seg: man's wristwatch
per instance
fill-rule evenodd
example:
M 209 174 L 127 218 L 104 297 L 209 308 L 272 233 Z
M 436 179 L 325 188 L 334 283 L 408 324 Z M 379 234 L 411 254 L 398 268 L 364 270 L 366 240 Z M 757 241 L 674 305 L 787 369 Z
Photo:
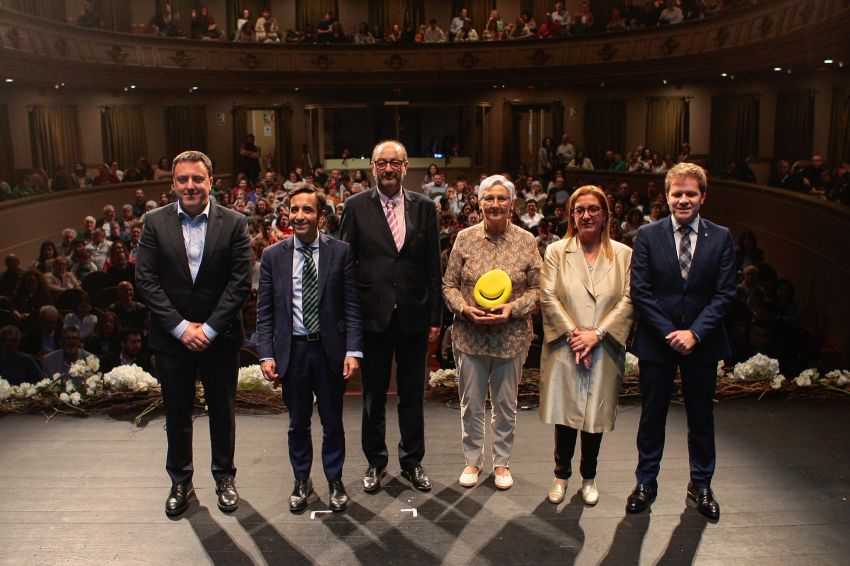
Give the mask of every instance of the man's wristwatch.
M 594 329 L 597 337 L 600 342 L 604 341 L 604 340 L 607 335 L 607 331 L 604 329 L 598 326 L 597 325 Z

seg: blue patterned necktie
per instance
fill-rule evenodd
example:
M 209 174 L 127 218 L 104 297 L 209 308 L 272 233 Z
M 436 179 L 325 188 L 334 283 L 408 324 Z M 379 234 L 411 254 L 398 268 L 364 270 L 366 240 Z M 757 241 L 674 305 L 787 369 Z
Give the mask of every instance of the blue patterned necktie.
M 304 325 L 309 333 L 314 333 L 319 331 L 318 289 L 318 284 L 316 267 L 313 258 L 313 248 L 308 246 L 302 246 L 297 249 L 304 257 L 304 261 L 302 269 L 302 316 Z
M 682 238 L 679 247 L 679 266 L 683 280 L 687 280 L 692 261 L 692 256 L 690 235 L 692 228 L 688 225 L 682 225 L 678 230 L 681 234 Z

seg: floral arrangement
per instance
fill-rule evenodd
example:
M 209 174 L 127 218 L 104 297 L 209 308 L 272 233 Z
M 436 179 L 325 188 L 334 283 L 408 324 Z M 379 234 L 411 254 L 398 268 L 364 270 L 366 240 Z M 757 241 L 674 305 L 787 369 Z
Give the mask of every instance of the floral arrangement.
M 639 359 L 635 355 L 630 352 L 626 352 L 625 361 L 625 367 L 624 376 L 639 376 Z
M 238 374 L 237 389 L 244 391 L 272 391 L 273 387 L 271 383 L 265 379 L 259 365 L 256 364 L 240 368 Z
M 438 369 L 440 370 L 430 372 L 428 385 L 430 389 L 435 389 L 439 387 L 456 388 L 458 387 L 458 375 L 456 369 Z
M 778 360 L 770 358 L 762 354 L 757 354 L 744 362 L 739 363 L 734 366 L 732 377 L 733 381 L 749 382 L 758 381 L 770 381 L 779 376 L 779 365 Z
M 126 365 L 118 366 L 103 376 L 102 383 L 104 387 L 113 391 L 132 392 L 145 392 L 152 388 L 158 387 L 159 383 L 155 378 L 133 363 L 132 365 Z M 95 394 L 98 392 L 96 381 L 91 379 L 86 381 L 87 388 L 87 395 L 90 390 Z

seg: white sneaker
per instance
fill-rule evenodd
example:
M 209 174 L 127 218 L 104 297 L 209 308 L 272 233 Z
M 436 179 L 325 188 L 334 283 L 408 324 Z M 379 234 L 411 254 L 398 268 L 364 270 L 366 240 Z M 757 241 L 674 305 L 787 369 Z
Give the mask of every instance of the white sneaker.
M 594 479 L 583 479 L 582 482 L 581 493 L 584 503 L 588 505 L 596 505 L 599 499 L 599 493 Z
M 464 487 L 469 488 L 476 486 L 478 482 L 481 469 L 476 467 L 476 473 L 470 473 L 464 470 L 459 479 L 459 484 Z
M 495 484 L 498 489 L 502 490 L 506 490 L 511 488 L 513 484 L 513 479 L 511 474 L 509 470 L 505 474 L 495 475 Z
M 552 484 L 548 493 L 548 500 L 554 504 L 558 504 L 564 501 L 568 483 L 568 479 L 560 479 L 556 477 L 553 479 Z

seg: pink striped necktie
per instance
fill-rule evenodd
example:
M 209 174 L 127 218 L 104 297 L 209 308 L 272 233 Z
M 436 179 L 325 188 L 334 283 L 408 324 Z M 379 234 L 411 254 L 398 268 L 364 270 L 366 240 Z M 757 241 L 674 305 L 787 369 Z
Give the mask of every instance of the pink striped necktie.
M 396 202 L 392 199 L 388 199 L 386 206 L 386 216 L 397 250 L 400 250 L 403 244 L 400 231 L 396 217 L 395 210 Z

